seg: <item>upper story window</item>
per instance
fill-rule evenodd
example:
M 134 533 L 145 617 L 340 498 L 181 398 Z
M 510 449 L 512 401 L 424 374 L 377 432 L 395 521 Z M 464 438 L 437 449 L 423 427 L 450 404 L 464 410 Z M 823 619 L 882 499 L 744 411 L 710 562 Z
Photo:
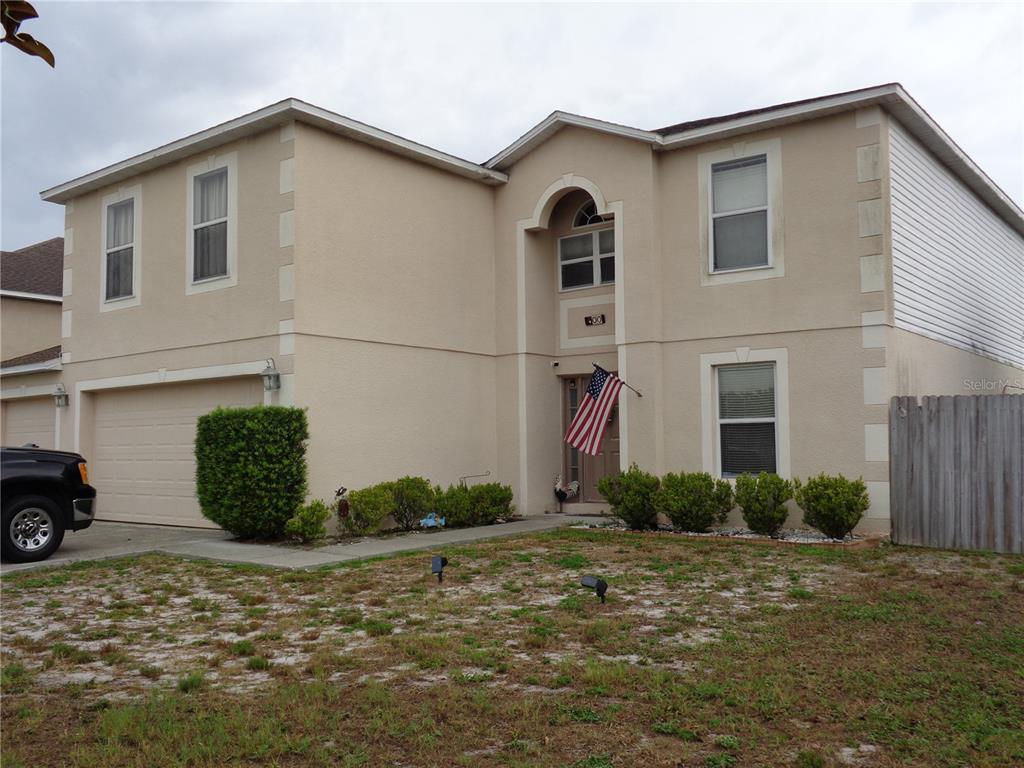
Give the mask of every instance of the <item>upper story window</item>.
M 140 303 L 141 271 L 141 186 L 123 188 L 103 198 L 101 209 L 101 244 L 100 296 L 99 307 L 102 312 L 136 306 Z
M 560 290 L 615 283 L 615 240 L 613 227 L 582 234 L 563 237 L 558 242 L 558 248 L 560 279 Z
M 105 269 L 106 273 L 105 297 L 107 301 L 130 297 L 134 294 L 133 267 L 134 235 L 134 199 L 128 200 L 107 206 L 106 249 Z
M 611 215 L 604 216 L 597 213 L 596 204 L 591 200 L 580 207 L 574 216 L 572 224 L 573 228 L 578 228 L 603 223 L 609 222 L 613 219 Z
M 193 271 L 193 280 L 198 281 L 227 275 L 228 173 L 227 167 L 216 170 L 194 178 L 193 246 L 194 250 Z
M 187 174 L 188 214 L 188 255 L 186 293 L 196 293 L 230 287 L 237 283 L 237 152 L 232 152 L 222 156 L 214 157 L 190 167 Z
M 758 155 L 714 164 L 711 175 L 712 194 L 711 217 L 711 272 L 717 272 L 770 266 L 767 155 Z
M 717 407 L 719 464 L 723 477 L 734 477 L 744 473 L 757 474 L 762 471 L 773 473 L 777 472 L 775 362 L 759 362 L 716 367 L 718 400 Z

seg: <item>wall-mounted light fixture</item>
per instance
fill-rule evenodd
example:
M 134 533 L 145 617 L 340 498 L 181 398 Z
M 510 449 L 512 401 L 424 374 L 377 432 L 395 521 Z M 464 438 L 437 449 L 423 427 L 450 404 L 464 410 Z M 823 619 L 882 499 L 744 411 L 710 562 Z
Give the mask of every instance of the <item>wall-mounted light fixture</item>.
M 69 403 L 69 396 L 63 384 L 64 383 L 59 383 L 56 388 L 53 394 L 54 401 L 56 408 L 61 408 L 68 407 Z
M 275 366 L 273 357 L 266 360 L 267 366 L 260 374 L 263 381 L 264 390 L 268 392 L 275 391 L 280 389 L 280 375 Z

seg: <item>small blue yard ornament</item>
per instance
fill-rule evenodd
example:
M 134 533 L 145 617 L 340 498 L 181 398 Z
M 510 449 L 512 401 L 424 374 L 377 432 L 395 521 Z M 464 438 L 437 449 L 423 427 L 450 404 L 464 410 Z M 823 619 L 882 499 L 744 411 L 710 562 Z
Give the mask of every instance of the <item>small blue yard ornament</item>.
M 437 516 L 437 513 L 432 512 L 418 522 L 422 528 L 437 528 L 445 526 L 445 518 Z

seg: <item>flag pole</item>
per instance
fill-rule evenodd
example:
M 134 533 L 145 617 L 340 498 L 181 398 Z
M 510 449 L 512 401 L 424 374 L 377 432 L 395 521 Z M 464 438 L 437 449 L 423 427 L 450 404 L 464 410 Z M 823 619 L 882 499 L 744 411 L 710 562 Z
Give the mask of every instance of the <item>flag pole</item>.
M 641 399 L 644 395 L 638 390 L 633 387 L 621 379 L 619 379 L 623 385 L 638 395 Z M 592 362 L 592 366 L 597 369 L 602 370 L 606 370 L 601 366 Z

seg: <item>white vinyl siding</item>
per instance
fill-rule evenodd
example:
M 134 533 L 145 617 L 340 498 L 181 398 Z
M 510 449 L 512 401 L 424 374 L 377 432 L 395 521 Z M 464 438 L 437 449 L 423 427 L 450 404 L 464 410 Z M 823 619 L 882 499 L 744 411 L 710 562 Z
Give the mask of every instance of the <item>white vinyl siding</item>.
M 891 223 L 894 303 L 895 326 L 998 360 L 1024 367 L 1024 239 L 993 212 L 918 143 L 894 120 L 890 120 Z

